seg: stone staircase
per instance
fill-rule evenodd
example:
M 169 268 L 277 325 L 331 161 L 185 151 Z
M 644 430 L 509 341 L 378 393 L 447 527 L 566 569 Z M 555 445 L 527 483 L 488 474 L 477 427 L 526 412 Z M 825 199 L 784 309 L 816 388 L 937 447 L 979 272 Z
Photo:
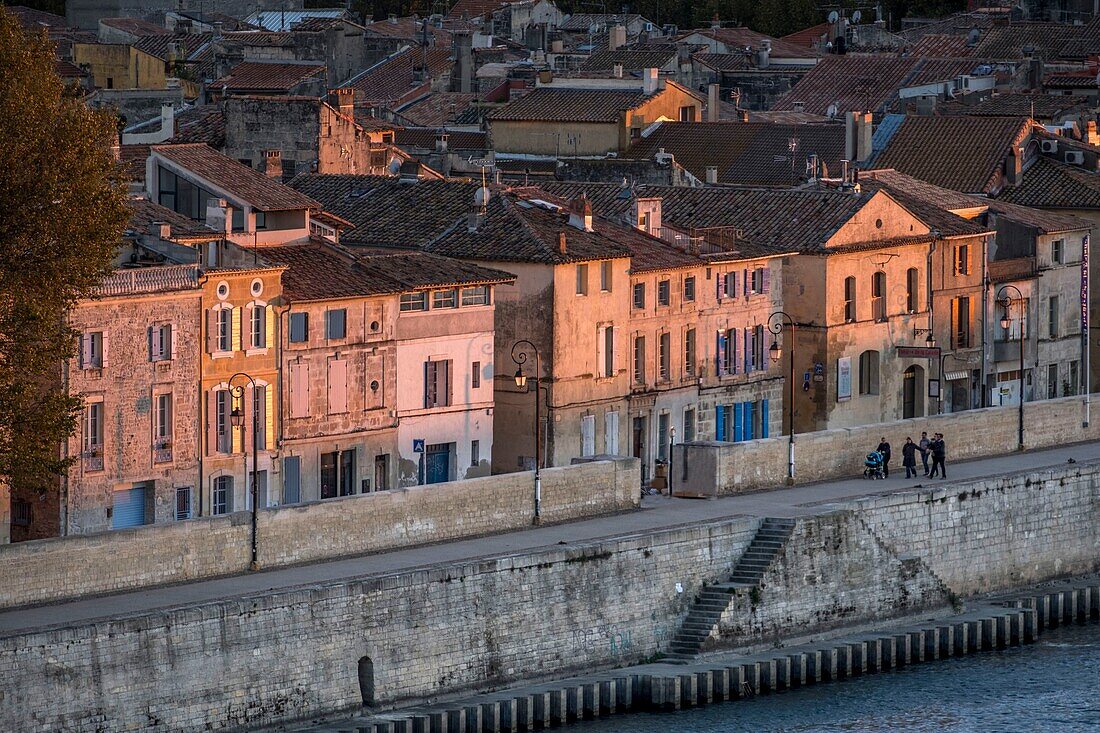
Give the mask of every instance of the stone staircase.
M 795 526 L 794 519 L 765 518 L 735 568 L 728 582 L 704 587 L 672 641 L 666 661 L 672 663 L 686 663 L 692 660 L 699 654 L 729 605 L 731 598 L 739 591 L 749 592 L 758 587 L 764 573 L 768 570 L 791 535 Z

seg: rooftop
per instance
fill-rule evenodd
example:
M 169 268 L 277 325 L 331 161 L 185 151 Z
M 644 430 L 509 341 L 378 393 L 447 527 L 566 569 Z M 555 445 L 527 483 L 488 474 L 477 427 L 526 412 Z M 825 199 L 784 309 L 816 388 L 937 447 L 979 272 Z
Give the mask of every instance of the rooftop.
M 539 87 L 504 106 L 489 113 L 488 118 L 495 121 L 536 121 L 618 123 L 623 111 L 635 109 L 650 100 L 654 95 L 646 95 L 639 89 L 583 89 L 548 87 Z
M 343 86 L 354 88 L 357 93 L 357 102 L 369 104 L 388 104 L 400 99 L 419 86 L 448 72 L 454 64 L 449 47 L 430 47 L 425 49 L 417 48 L 407 48 L 381 61 L 350 80 Z M 426 71 L 422 76 L 420 70 Z
M 996 95 L 982 102 L 962 108 L 964 114 L 982 116 L 1025 116 L 1040 119 L 1049 119 L 1084 105 L 1084 99 L 1039 93 L 1009 93 Z
M 558 26 L 558 30 L 574 33 L 587 33 L 594 24 L 599 30 L 604 30 L 608 27 L 617 24 L 627 25 L 648 22 L 642 15 L 625 13 L 621 14 L 603 14 L 573 13 Z
M 649 68 L 656 68 L 660 69 L 676 62 L 678 55 L 677 47 L 668 43 L 664 49 L 633 49 L 623 48 L 612 50 L 605 49 L 596 52 L 589 56 L 580 68 L 585 71 L 612 71 L 616 65 L 621 65 L 625 71 L 639 70 Z
M 714 40 L 730 48 L 760 48 L 766 40 L 771 43 L 771 57 L 777 58 L 804 59 L 808 60 L 820 58 L 822 54 L 818 51 L 803 45 L 772 37 L 745 27 L 723 27 L 719 28 L 704 28 L 682 32 L 680 38 L 682 39 L 694 34 L 698 34 Z
M 845 153 L 844 126 L 839 124 L 779 124 L 763 122 L 665 122 L 629 148 L 623 157 L 652 159 L 661 150 L 674 155 L 677 162 L 701 180 L 706 180 L 706 167 L 717 166 L 718 183 L 770 186 L 788 186 L 804 177 L 808 157 L 814 153 L 833 175 L 839 173 Z M 791 138 L 798 141 L 792 166 Z
M 297 24 L 309 18 L 319 17 L 334 18 L 346 17 L 347 10 L 343 8 L 316 8 L 307 10 L 271 10 L 255 12 L 246 18 L 248 23 L 259 26 L 267 30 L 274 31 L 290 30 Z
M 171 228 L 171 234 L 169 238 L 173 241 L 184 241 L 195 242 L 210 241 L 221 238 L 223 234 L 215 231 L 206 226 L 172 210 L 158 204 L 146 198 L 132 198 L 127 201 L 132 213 L 128 229 L 136 232 L 159 235 L 159 224 L 168 224 Z
M 1100 210 L 1100 173 L 1090 172 L 1080 167 L 1057 162 L 1048 158 L 1040 156 L 1025 170 L 1021 184 L 1004 188 L 998 196 L 998 200 L 1030 207 Z
M 158 145 L 150 147 L 152 152 L 230 193 L 262 211 L 270 211 L 321 208 L 318 202 L 239 162 L 222 154 L 202 143 L 193 144 Z
M 432 150 L 436 149 L 436 141 L 440 130 L 435 126 L 424 128 L 412 128 L 408 127 L 399 129 L 395 132 L 395 144 L 400 147 Z M 489 148 L 486 133 L 460 130 L 448 130 L 448 150 L 485 150 Z
M 324 78 L 325 66 L 317 64 L 271 63 L 245 61 L 237 65 L 226 75 L 211 83 L 211 87 L 236 92 L 264 91 L 279 92 L 288 92 L 298 85 L 310 79 Z
M 946 117 L 908 116 L 901 123 L 874 161 L 876 167 L 893 168 L 936 185 L 968 193 L 990 193 L 1000 184 L 1002 165 L 1012 148 L 1030 133 L 1032 124 L 1027 118 L 958 116 Z
M 171 35 L 171 31 L 157 24 L 136 17 L 115 17 L 111 18 L 100 18 L 99 24 L 122 31 L 136 37 L 159 35 Z
M 471 106 L 478 100 L 479 94 L 467 94 L 456 92 L 433 92 L 419 99 L 399 107 L 395 111 L 408 123 L 416 126 L 433 127 L 441 127 L 447 124 L 477 124 L 478 120 L 477 109 Z

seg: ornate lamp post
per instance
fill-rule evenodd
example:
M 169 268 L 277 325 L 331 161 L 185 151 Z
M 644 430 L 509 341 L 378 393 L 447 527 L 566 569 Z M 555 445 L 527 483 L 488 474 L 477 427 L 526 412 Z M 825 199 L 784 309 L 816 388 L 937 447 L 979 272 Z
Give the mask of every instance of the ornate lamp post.
M 1003 309 L 1002 317 L 999 324 L 1007 331 L 1011 324 L 1010 311 L 1011 305 L 1017 301 L 1020 305 L 1020 325 L 1019 338 L 1020 346 L 1019 379 L 1018 428 L 1018 450 L 1024 450 L 1024 380 L 1025 318 L 1026 301 L 1021 291 L 1013 285 L 1003 285 L 998 292 L 999 301 Z M 1012 290 L 1016 293 L 1016 298 L 1009 297 L 1007 290 Z
M 789 427 L 788 470 L 788 479 L 793 481 L 795 474 L 794 434 L 795 430 L 793 412 L 794 400 L 794 354 L 796 325 L 793 319 L 783 311 L 775 311 L 768 318 L 768 329 L 775 337 L 769 351 L 772 362 L 778 364 L 782 357 L 782 348 L 779 341 L 779 337 L 785 324 L 789 326 L 789 335 L 791 342 L 788 348 L 790 352 L 789 356 L 790 362 L 788 380 L 789 397 L 787 402 Z
M 541 358 L 538 350 L 531 341 L 524 339 L 516 342 L 511 349 L 511 357 L 518 367 L 515 376 L 516 385 L 521 389 L 525 388 L 529 379 L 524 373 L 523 366 L 528 360 L 528 351 L 534 354 L 535 367 L 534 374 L 530 379 L 534 382 L 535 406 L 534 432 L 535 450 L 535 468 L 534 477 L 535 487 L 534 524 L 538 524 L 541 519 L 541 468 L 542 456 L 540 431 L 541 425 L 541 411 L 540 406 L 539 383 L 541 372 Z
M 245 418 L 243 408 L 246 386 L 251 389 L 253 398 L 252 413 L 252 462 L 253 466 L 250 489 L 251 503 L 251 553 L 250 570 L 255 571 L 259 569 L 257 556 L 258 466 L 258 407 L 256 403 L 256 389 L 257 385 L 254 378 L 244 372 L 238 372 L 229 379 L 229 389 L 234 401 L 234 407 L 230 416 L 232 427 L 243 430 Z M 239 378 L 246 380 L 246 384 L 233 385 L 233 382 Z

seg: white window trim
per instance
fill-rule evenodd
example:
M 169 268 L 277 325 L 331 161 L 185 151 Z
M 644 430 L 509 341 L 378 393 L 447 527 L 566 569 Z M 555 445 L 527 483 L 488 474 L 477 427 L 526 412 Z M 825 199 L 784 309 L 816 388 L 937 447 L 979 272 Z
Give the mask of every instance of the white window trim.
M 269 304 L 265 301 L 255 300 L 247 304 L 246 309 L 248 316 L 248 336 L 249 348 L 245 350 L 246 356 L 267 355 L 272 345 L 268 344 L 261 348 L 257 348 L 253 346 L 252 316 L 254 307 L 262 307 L 266 309 L 270 308 Z M 267 321 L 272 315 L 265 311 L 265 318 L 263 326 L 266 344 L 267 325 Z M 242 324 L 244 319 L 242 318 Z

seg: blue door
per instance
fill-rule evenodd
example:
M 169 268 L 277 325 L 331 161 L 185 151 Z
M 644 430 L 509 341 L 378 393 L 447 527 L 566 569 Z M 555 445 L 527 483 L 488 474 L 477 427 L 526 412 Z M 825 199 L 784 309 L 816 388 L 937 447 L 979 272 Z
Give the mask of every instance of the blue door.
M 118 491 L 113 493 L 112 530 L 145 525 L 146 487 L 140 486 L 131 489 Z
M 426 446 L 426 470 L 425 483 L 430 484 L 446 482 L 449 480 L 449 470 L 450 444 L 436 444 Z

